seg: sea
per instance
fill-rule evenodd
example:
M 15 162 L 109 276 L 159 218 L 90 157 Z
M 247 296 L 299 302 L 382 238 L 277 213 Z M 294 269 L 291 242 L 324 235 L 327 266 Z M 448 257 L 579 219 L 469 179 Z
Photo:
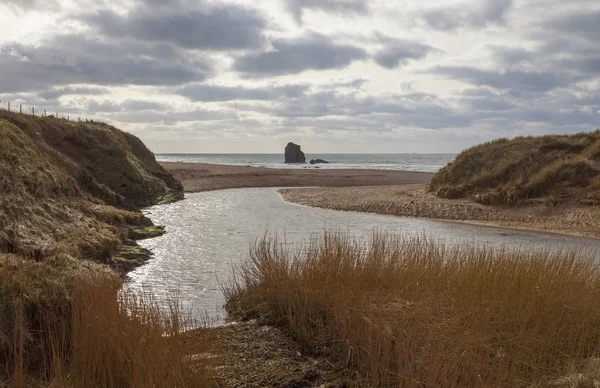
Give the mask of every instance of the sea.
M 273 168 L 288 168 L 292 169 L 311 168 L 334 169 L 368 169 L 436 172 L 456 158 L 457 154 L 414 154 L 306 154 L 307 162 L 313 159 L 321 159 L 330 162 L 329 164 L 285 164 L 283 154 L 156 154 L 157 161 L 167 162 L 180 162 L 203 163 Z

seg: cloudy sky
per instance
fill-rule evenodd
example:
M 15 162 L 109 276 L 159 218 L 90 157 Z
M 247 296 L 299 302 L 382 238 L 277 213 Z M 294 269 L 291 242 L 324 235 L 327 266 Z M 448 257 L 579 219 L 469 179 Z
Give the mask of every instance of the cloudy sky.
M 0 0 L 0 99 L 61 113 L 106 121 L 139 136 L 154 152 L 281 152 L 287 141 L 299 142 L 307 152 L 456 152 L 475 143 L 501 137 L 587 131 L 600 127 L 600 0 L 239 0 Z

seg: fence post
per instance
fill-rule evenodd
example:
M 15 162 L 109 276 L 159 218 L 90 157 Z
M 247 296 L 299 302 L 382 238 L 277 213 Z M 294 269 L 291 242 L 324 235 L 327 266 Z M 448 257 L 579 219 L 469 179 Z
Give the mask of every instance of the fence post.
M 47 116 L 46 111 L 45 109 L 44 111 L 44 117 L 46 117 Z
M 22 104 L 20 104 L 19 114 L 20 113 L 22 113 Z
M 70 117 L 68 114 L 67 119 L 69 121 L 70 121 Z
M 8 110 L 10 113 L 10 102 L 8 102 Z
M 35 107 L 32 107 L 32 115 L 36 116 L 35 115 Z

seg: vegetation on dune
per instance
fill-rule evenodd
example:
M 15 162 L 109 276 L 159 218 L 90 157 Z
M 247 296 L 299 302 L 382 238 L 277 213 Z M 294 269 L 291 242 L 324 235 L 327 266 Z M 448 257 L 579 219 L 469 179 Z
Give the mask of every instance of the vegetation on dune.
M 600 203 L 600 129 L 594 132 L 571 135 L 552 135 L 537 137 L 518 137 L 512 140 L 502 139 L 478 145 L 462 152 L 455 160 L 436 174 L 429 185 L 431 191 L 444 198 L 457 198 L 470 197 L 481 203 L 495 205 L 517 205 L 529 200 L 542 197 L 556 204 L 567 201 L 589 205 Z
M 0 200 L 0 251 L 13 253 L 39 260 L 63 253 L 107 263 L 119 244 L 127 240 L 130 226 L 147 228 L 153 224 L 138 211 L 137 207 L 157 203 L 166 197 L 174 200 L 183 196 L 181 184 L 156 162 L 152 153 L 135 137 L 105 124 L 97 123 L 76 123 L 49 117 L 38 117 L 0 111 Z
M 389 387 L 574 386 L 595 386 L 598 373 L 596 357 L 600 356 L 600 329 L 596 321 L 600 313 L 600 266 L 593 256 L 574 252 L 555 253 L 542 251 L 528 254 L 504 250 L 478 249 L 466 246 L 450 247 L 421 238 L 410 239 L 377 235 L 370 242 L 358 241 L 336 234 L 326 234 L 299 251 L 288 251 L 274 239 L 266 239 L 254 245 L 248 262 L 237 270 L 236 280 L 226 290 L 229 310 L 247 317 L 259 317 L 288 328 L 306 349 L 327 354 L 358 369 L 372 387 Z
M 182 199 L 182 185 L 159 165 L 152 154 L 136 137 L 102 123 L 76 123 L 49 117 L 38 117 L 0 111 L 0 292 L 0 385 L 17 388 L 51 386 L 70 387 L 211 387 L 212 373 L 208 357 L 189 357 L 206 353 L 211 343 L 201 334 L 190 342 L 182 333 L 187 319 L 174 304 L 168 314 L 161 312 L 151 298 L 134 296 L 120 290 L 121 278 L 107 264 L 122 273 L 142 264 L 150 257 L 150 252 L 138 246 L 133 240 L 160 235 L 166 230 L 155 225 L 139 211 L 137 207 Z

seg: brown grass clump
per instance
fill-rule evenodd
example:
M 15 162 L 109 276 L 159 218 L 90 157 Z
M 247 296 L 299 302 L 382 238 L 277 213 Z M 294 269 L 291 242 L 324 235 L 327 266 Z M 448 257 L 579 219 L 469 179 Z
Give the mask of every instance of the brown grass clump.
M 336 234 L 326 234 L 300 250 L 288 251 L 274 239 L 266 239 L 254 245 L 248 262 L 237 271 L 237 279 L 226 290 L 230 310 L 249 316 L 262 316 L 287 327 L 304 346 L 314 351 L 322 351 L 358 369 L 374 387 L 485 387 L 547 385 L 557 377 L 570 373 L 600 352 L 600 266 L 591 254 L 541 251 L 533 253 L 477 248 L 464 246 L 452 247 L 423 238 L 410 239 L 376 234 L 370 242 L 358 241 Z
M 129 294 L 119 293 L 120 282 L 113 273 L 98 265 L 84 263 L 64 257 L 45 264 L 34 263 L 13 258 L 5 258 L 0 261 L 0 354 L 0 385 L 13 388 L 45 386 L 81 388 L 86 387 L 211 387 L 212 371 L 208 358 L 197 356 L 205 354 L 210 345 L 207 340 L 196 340 L 192 345 L 185 340 L 182 328 L 187 322 L 175 304 L 169 314 L 161 313 L 151 299 L 135 297 Z
M 457 198 L 470 197 L 481 203 L 492 205 L 517 205 L 531 198 L 551 197 L 560 203 L 571 199 L 586 204 L 597 204 L 600 197 L 600 193 L 594 183 L 600 175 L 600 130 L 594 132 L 560 136 L 556 135 L 537 137 L 518 137 L 512 140 L 501 139 L 476 146 L 463 152 L 451 163 L 434 176 L 429 189 L 444 198 Z

